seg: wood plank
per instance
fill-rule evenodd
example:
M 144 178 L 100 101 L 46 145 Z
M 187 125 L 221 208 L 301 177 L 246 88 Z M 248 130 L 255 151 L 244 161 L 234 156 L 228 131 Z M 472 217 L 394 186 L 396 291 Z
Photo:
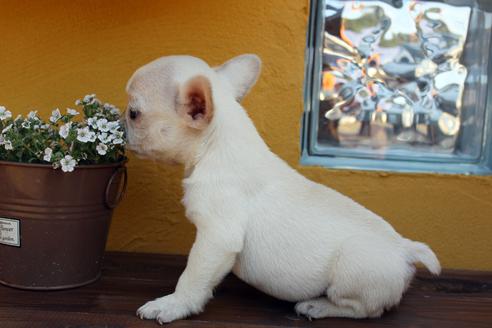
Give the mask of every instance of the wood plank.
M 358 320 L 335 318 L 326 319 L 310 322 L 306 319 L 297 317 L 293 309 L 294 304 L 277 300 L 266 295 L 245 284 L 232 275 L 228 276 L 217 290 L 214 299 L 208 304 L 204 313 L 173 323 L 171 327 L 338 327 L 381 327 L 404 326 L 427 327 L 492 327 L 492 273 L 445 270 L 440 278 L 433 278 L 429 274 L 420 271 L 399 307 L 385 314 L 379 319 Z M 38 292 L 18 290 L 6 287 L 0 287 L 0 327 L 137 327 L 157 327 L 154 321 L 142 321 L 135 317 L 135 310 L 146 301 L 172 292 L 186 261 L 185 257 L 169 255 L 114 253 L 107 253 L 102 279 L 86 287 L 62 291 Z

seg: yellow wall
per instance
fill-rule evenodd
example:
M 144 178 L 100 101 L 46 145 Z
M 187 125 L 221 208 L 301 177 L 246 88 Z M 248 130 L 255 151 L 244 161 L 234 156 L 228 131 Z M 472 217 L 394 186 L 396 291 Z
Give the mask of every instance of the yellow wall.
M 308 11 L 308 0 L 246 0 L 102 1 L 42 1 L 0 0 L 0 103 L 16 111 L 25 113 L 35 107 L 46 115 L 55 106 L 65 107 L 71 105 L 73 100 L 87 93 L 95 92 L 102 98 L 124 108 L 126 99 L 124 88 L 126 81 L 137 67 L 160 56 L 171 54 L 192 54 L 203 58 L 215 66 L 235 55 L 247 52 L 257 53 L 264 61 L 264 70 L 261 79 L 244 103 L 262 136 L 275 152 L 306 175 L 348 195 L 384 217 L 406 236 L 429 243 L 447 268 L 492 269 L 492 177 L 486 177 L 390 174 L 342 171 L 299 166 L 299 138 L 302 97 L 305 33 Z M 180 185 L 181 167 L 160 167 L 154 163 L 131 158 L 129 163 L 130 183 L 126 199 L 115 212 L 108 247 L 112 250 L 176 253 L 186 253 L 193 241 L 194 229 L 186 220 L 179 201 L 182 194 Z

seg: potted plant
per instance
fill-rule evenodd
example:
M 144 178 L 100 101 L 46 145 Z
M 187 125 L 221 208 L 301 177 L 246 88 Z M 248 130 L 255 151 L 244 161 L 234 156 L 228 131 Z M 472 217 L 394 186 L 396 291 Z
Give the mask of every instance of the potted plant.
M 28 289 L 60 289 L 81 286 L 96 280 L 99 276 L 113 208 L 122 198 L 126 185 L 125 134 L 118 109 L 110 104 L 102 104 L 93 94 L 76 101 L 80 111 L 68 108 L 64 114 L 55 108 L 47 122 L 40 118 L 35 111 L 31 111 L 25 118 L 19 115 L 14 119 L 11 112 L 0 105 L 0 282 L 5 285 Z

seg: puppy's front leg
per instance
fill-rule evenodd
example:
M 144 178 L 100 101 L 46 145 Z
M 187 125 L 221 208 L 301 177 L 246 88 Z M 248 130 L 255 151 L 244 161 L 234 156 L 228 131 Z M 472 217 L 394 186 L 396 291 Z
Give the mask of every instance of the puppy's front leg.
M 184 318 L 191 314 L 195 314 L 201 312 L 204 306 L 212 296 L 214 287 L 223 279 L 226 274 L 230 272 L 234 264 L 237 252 L 228 250 L 220 239 L 198 232 L 196 239 L 188 258 L 188 262 L 186 267 L 179 279 L 176 289 L 174 293 L 149 302 L 138 309 L 137 314 L 141 319 L 155 319 L 161 324 Z

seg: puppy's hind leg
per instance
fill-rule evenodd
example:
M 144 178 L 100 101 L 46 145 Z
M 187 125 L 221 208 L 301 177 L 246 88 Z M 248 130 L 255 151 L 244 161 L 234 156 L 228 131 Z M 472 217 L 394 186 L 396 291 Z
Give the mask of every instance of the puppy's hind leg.
M 313 319 L 328 317 L 371 318 L 381 316 L 384 310 L 392 307 L 398 304 L 414 273 L 414 267 L 407 262 L 403 250 L 399 246 L 384 240 L 379 240 L 373 237 L 357 236 L 357 238 L 352 238 L 343 243 L 335 257 L 330 273 L 330 285 L 327 289 L 326 296 L 297 303 L 295 308 L 297 313 Z
M 338 301 L 338 305 L 333 303 L 326 297 L 322 297 L 313 299 L 297 303 L 295 307 L 296 314 L 306 316 L 309 320 L 330 317 L 338 317 L 361 318 L 367 317 L 367 314 L 363 305 L 356 300 L 343 299 Z

